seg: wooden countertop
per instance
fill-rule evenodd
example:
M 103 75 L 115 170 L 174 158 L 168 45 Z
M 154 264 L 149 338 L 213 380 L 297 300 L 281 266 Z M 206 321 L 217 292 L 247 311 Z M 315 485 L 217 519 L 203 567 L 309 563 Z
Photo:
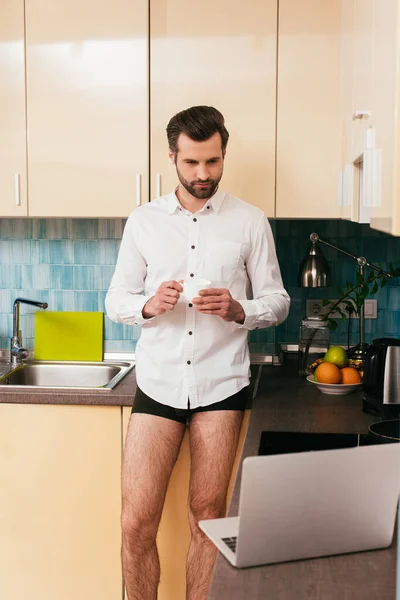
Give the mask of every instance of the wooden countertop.
M 243 569 L 236 569 L 219 553 L 213 574 L 208 600 L 220 600 L 225 597 L 234 600 L 361 600 L 396 600 L 396 590 L 397 534 L 390 548 L 376 551 L 371 551 Z M 241 462 L 246 456 L 257 455 L 262 431 L 279 431 L 337 433 L 366 433 L 369 425 L 378 419 L 362 412 L 361 397 L 359 393 L 342 396 L 331 396 L 320 393 L 316 387 L 309 384 L 297 375 L 295 361 L 289 359 L 280 367 L 264 366 L 258 394 L 254 401 L 247 434 L 242 453 Z M 237 516 L 238 510 L 241 472 L 239 468 L 227 516 Z

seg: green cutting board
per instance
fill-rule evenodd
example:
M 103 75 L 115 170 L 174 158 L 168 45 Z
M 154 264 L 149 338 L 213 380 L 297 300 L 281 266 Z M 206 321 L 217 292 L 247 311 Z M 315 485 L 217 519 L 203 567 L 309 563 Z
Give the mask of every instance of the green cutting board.
M 64 312 L 36 311 L 35 319 L 34 359 L 39 360 L 97 361 L 103 361 L 103 332 L 104 316 L 102 312 Z

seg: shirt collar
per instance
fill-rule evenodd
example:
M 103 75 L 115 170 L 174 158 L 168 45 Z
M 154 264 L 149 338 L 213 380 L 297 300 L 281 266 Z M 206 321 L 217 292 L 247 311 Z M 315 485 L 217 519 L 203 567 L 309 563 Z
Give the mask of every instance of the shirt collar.
M 204 211 L 209 204 L 215 213 L 218 213 L 223 202 L 225 197 L 225 192 L 218 188 L 214 195 L 209 199 L 200 212 Z M 180 203 L 176 195 L 176 191 L 178 187 L 177 185 L 171 192 L 168 196 L 167 204 L 167 208 L 168 214 L 172 215 L 177 209 L 181 207 Z

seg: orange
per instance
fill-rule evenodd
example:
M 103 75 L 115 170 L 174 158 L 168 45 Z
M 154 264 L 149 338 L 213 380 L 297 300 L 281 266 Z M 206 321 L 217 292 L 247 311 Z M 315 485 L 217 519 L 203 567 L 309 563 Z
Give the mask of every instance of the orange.
M 360 374 L 355 368 L 351 367 L 345 367 L 341 369 L 342 381 L 343 384 L 350 384 L 359 383 L 361 382 L 361 378 Z
M 327 362 L 322 362 L 316 369 L 314 373 L 314 378 L 317 382 L 322 383 L 333 384 L 337 384 L 341 382 L 341 370 L 335 365 L 331 363 Z

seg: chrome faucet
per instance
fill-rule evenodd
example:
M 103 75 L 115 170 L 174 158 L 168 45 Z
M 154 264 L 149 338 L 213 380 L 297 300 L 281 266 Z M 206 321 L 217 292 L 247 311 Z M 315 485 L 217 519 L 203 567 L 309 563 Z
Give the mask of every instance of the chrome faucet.
M 12 366 L 15 366 L 21 363 L 23 359 L 27 358 L 29 352 L 24 348 L 22 346 L 22 337 L 20 329 L 20 303 L 23 303 L 35 306 L 44 309 L 48 308 L 48 303 L 21 298 L 16 298 L 13 307 L 13 334 L 11 340 L 11 354 L 10 352 Z

